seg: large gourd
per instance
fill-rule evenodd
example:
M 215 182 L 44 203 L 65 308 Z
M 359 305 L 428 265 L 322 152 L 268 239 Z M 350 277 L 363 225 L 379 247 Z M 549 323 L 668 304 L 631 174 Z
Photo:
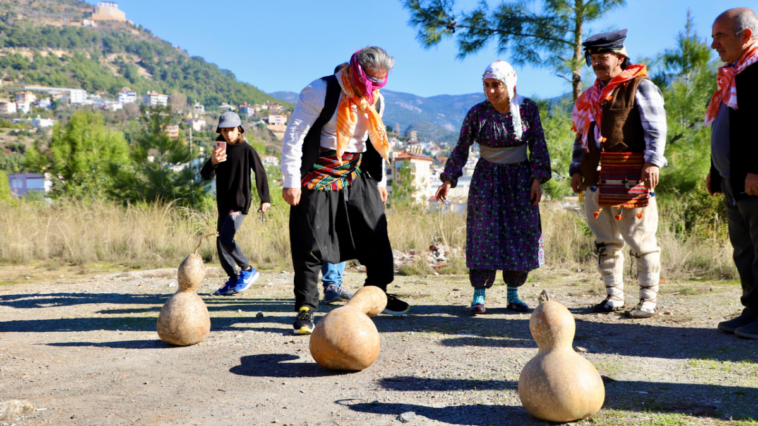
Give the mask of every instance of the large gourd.
M 310 352 L 317 363 L 323 367 L 332 370 L 339 370 L 360 371 L 370 366 L 377 359 L 380 349 L 380 340 L 378 331 L 373 321 L 369 318 L 377 315 L 383 311 L 387 303 L 387 298 L 385 292 L 376 286 L 366 286 L 359 290 L 345 306 L 333 310 L 320 320 L 314 330 L 310 339 Z
M 572 345 L 576 328 L 573 317 L 566 307 L 555 301 L 547 301 L 536 308 L 530 319 L 530 331 L 539 348 L 538 353 L 522 370 L 518 384 L 519 396 L 524 407 L 531 414 L 540 419 L 552 422 L 570 422 L 588 417 L 599 411 L 603 404 L 605 395 L 603 382 L 601 376 L 592 364 L 574 351 Z
M 178 290 L 164 305 L 158 317 L 157 330 L 159 337 L 165 342 L 179 346 L 186 346 L 196 344 L 204 340 L 210 332 L 210 317 L 207 307 L 196 291 L 205 276 L 205 267 L 201 257 L 197 253 L 204 239 L 218 234 L 210 234 L 203 237 L 194 252 L 186 257 L 178 269 Z

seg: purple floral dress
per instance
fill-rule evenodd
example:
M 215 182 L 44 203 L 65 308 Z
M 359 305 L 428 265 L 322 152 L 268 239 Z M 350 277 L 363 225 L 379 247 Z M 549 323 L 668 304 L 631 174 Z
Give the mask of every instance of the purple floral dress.
M 468 159 L 469 149 L 474 142 L 491 147 L 512 147 L 528 144 L 530 159 L 517 164 L 498 164 L 489 162 L 482 158 L 478 161 L 472 177 L 467 209 L 467 268 L 475 270 L 495 270 L 528 272 L 544 265 L 544 256 L 539 205 L 532 207 L 530 201 L 530 190 L 533 178 L 538 178 L 542 184 L 551 178 L 550 160 L 536 102 L 524 97 L 520 109 L 524 130 L 521 140 L 515 140 L 510 112 L 505 115 L 496 110 L 488 100 L 476 105 L 468 112 L 462 126 L 459 141 L 452 153 L 440 178 L 443 182 L 449 180 L 454 188 Z

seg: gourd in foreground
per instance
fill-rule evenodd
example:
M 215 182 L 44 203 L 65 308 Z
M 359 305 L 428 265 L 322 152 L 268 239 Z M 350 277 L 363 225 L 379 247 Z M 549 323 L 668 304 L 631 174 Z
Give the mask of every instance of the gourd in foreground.
M 206 338 L 210 330 L 210 317 L 207 307 L 196 291 L 205 276 L 205 267 L 201 256 L 197 253 L 204 239 L 218 234 L 214 233 L 202 237 L 195 251 L 186 257 L 178 269 L 178 290 L 164 305 L 158 317 L 157 330 L 159 337 L 165 342 L 179 346 L 185 346 L 197 344 Z
M 378 331 L 373 321 L 369 318 L 377 315 L 383 311 L 387 303 L 386 294 L 380 288 L 373 286 L 365 286 L 359 290 L 347 304 L 330 312 L 317 324 L 310 338 L 310 352 L 317 363 L 323 367 L 332 370 L 340 370 L 359 371 L 371 366 L 378 356 L 380 349 L 380 340 Z
M 570 422 L 588 417 L 599 411 L 603 404 L 605 395 L 603 382 L 599 373 L 591 363 L 574 351 L 572 345 L 576 328 L 573 317 L 566 307 L 555 301 L 547 301 L 537 306 L 530 319 L 530 331 L 539 348 L 538 354 L 522 369 L 518 384 L 519 397 L 527 412 L 540 419 L 553 422 Z

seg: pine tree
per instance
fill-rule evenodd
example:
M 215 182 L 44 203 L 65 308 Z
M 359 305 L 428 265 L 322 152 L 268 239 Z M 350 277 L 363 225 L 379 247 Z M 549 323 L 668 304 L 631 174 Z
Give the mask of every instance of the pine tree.
M 542 13 L 534 12 L 530 9 L 531 0 L 503 2 L 492 11 L 484 0 L 471 12 L 453 13 L 454 0 L 405 0 L 405 6 L 411 13 L 410 24 L 419 28 L 418 39 L 425 47 L 436 45 L 445 37 L 457 36 L 459 59 L 482 49 L 492 38 L 496 39 L 499 53 L 509 52 L 513 63 L 552 67 L 562 77 L 572 84 L 574 101 L 582 93 L 581 71 L 585 62 L 582 50 L 582 45 L 586 24 L 597 20 L 611 10 L 626 4 L 626 0 L 542 0 Z

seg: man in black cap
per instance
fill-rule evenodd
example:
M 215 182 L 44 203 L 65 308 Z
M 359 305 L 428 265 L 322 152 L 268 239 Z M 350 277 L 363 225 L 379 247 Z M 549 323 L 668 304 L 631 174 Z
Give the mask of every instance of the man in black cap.
M 591 309 L 596 312 L 610 312 L 622 309 L 625 305 L 623 287 L 623 249 L 626 242 L 630 247 L 630 253 L 637 261 L 640 302 L 628 315 L 634 318 L 648 318 L 657 314 L 657 295 L 660 276 L 660 252 L 655 235 L 658 223 L 657 208 L 653 190 L 658 182 L 658 170 L 667 164 L 664 154 L 667 127 L 663 99 L 660 91 L 647 76 L 646 66 L 630 64 L 628 54 L 623 44 L 627 30 L 613 32 L 595 35 L 583 43 L 588 66 L 592 66 L 597 78 L 594 84 L 579 97 L 573 111 L 573 128 L 577 133 L 570 170 L 572 189 L 583 198 L 589 227 L 595 236 L 598 259 L 598 269 L 606 288 L 607 297 Z

